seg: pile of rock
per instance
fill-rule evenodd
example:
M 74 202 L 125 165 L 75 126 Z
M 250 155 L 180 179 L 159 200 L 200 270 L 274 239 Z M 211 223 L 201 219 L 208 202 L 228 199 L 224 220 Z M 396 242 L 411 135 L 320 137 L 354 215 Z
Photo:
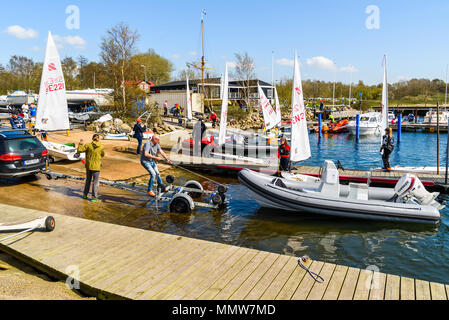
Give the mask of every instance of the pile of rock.
M 175 131 L 176 129 L 174 126 L 166 124 L 166 123 L 159 124 L 155 123 L 157 124 L 150 124 L 149 127 L 155 133 L 161 135 Z
M 97 121 L 86 127 L 86 130 L 101 134 L 109 134 L 107 133 L 114 134 L 125 133 L 129 134 L 132 132 L 132 128 L 135 124 L 128 124 L 118 118 L 105 121 Z M 173 126 L 163 123 L 161 124 L 151 124 L 147 127 L 152 130 L 156 133 L 160 135 L 171 132 L 177 129 Z

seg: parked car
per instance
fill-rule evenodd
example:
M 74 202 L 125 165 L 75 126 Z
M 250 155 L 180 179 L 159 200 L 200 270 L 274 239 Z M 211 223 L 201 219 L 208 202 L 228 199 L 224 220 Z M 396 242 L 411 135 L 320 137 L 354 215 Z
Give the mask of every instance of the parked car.
M 13 177 L 18 177 L 37 174 L 38 173 L 45 169 L 48 158 L 48 151 L 42 143 L 34 136 L 23 130 L 16 130 L 0 128 L 0 177 L 6 178 Z

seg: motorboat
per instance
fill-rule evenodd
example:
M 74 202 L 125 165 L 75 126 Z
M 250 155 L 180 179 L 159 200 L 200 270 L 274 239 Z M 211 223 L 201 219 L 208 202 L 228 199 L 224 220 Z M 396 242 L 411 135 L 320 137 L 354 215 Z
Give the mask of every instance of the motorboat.
M 423 122 L 423 124 L 431 124 L 436 125 L 438 121 L 441 124 L 447 124 L 449 119 L 449 111 L 439 111 L 439 113 L 438 113 L 435 111 L 428 111 L 425 116 Z
M 4 107 L 8 106 L 7 97 L 6 95 L 2 95 L 4 96 L 0 96 L 0 107 Z
M 7 96 L 7 104 L 13 106 L 21 106 L 24 104 L 29 104 L 36 103 L 39 97 L 35 94 L 28 94 L 27 92 L 23 91 L 17 90 Z
M 325 161 L 321 179 L 316 179 L 312 181 L 296 181 L 264 174 L 245 169 L 239 173 L 239 180 L 251 192 L 258 203 L 263 207 L 278 209 L 298 213 L 303 212 L 340 217 L 392 221 L 400 221 L 424 223 L 437 223 L 440 219 L 440 211 L 446 206 L 436 200 L 440 193 L 429 193 L 417 177 L 406 173 L 398 182 L 394 188 L 384 188 L 370 187 L 366 184 L 351 183 L 346 186 L 340 184 L 338 170 L 332 161 Z
M 85 157 L 85 153 L 78 153 L 77 148 L 68 145 L 42 140 L 42 144 L 46 147 L 49 152 L 49 157 L 52 162 L 65 161 L 63 160 L 74 161 L 82 161 Z
M 67 101 L 69 105 L 78 105 L 83 104 L 89 102 L 89 103 L 94 102 L 99 107 L 105 107 L 113 105 L 113 101 L 112 96 L 114 89 L 86 89 L 84 90 L 75 90 L 66 92 L 67 96 Z
M 359 135 L 363 136 L 364 135 L 381 135 L 381 127 L 382 117 L 380 113 L 374 112 L 370 112 L 372 113 L 367 113 L 360 115 L 359 128 Z M 348 123 L 346 127 L 352 135 L 356 135 L 357 126 L 356 123 L 356 119 Z

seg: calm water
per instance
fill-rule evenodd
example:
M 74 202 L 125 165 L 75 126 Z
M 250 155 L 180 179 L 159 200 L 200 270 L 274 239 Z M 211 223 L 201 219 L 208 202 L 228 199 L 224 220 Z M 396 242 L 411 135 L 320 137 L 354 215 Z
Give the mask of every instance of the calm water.
M 449 283 L 449 212 L 446 208 L 442 214 L 442 221 L 437 225 L 425 225 L 330 218 L 298 213 L 297 214 L 267 209 L 261 209 L 255 201 L 251 199 L 245 187 L 241 186 L 237 181 L 230 179 L 222 182 L 229 183 L 228 201 L 226 209 L 217 212 L 202 210 L 186 215 L 176 215 L 162 211 L 157 215 L 151 212 L 152 228 L 167 232 L 279 253 L 283 253 L 297 256 L 306 255 L 319 260 L 361 268 L 376 266 L 382 272 L 395 274 L 439 282 Z M 345 134 L 319 138 L 315 135 L 310 136 L 313 159 L 301 163 L 307 165 L 321 165 L 323 159 L 340 160 L 345 167 L 366 169 L 380 167 L 382 163 L 379 153 L 380 138 L 370 139 L 361 139 L 358 144 L 351 136 Z M 402 140 L 392 155 L 392 164 L 396 165 L 411 166 L 436 165 L 436 135 L 419 133 L 403 133 Z M 440 151 L 443 156 L 446 149 L 447 134 L 440 136 Z

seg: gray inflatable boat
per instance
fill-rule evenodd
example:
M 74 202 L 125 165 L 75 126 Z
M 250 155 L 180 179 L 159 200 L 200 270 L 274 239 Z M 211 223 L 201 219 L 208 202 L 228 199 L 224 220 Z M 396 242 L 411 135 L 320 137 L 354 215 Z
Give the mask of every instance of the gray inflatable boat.
M 339 180 L 339 172 L 332 161 L 324 161 L 322 178 L 309 181 L 296 181 L 288 179 L 275 177 L 259 173 L 246 169 L 239 172 L 239 181 L 250 190 L 256 200 L 263 207 L 299 212 L 306 212 L 341 217 L 396 221 L 401 221 L 425 223 L 437 223 L 440 219 L 440 211 L 446 206 L 435 200 L 439 193 L 429 193 L 416 176 L 406 174 L 400 179 L 395 188 L 380 188 L 370 187 L 366 184 L 358 184 L 340 185 Z

